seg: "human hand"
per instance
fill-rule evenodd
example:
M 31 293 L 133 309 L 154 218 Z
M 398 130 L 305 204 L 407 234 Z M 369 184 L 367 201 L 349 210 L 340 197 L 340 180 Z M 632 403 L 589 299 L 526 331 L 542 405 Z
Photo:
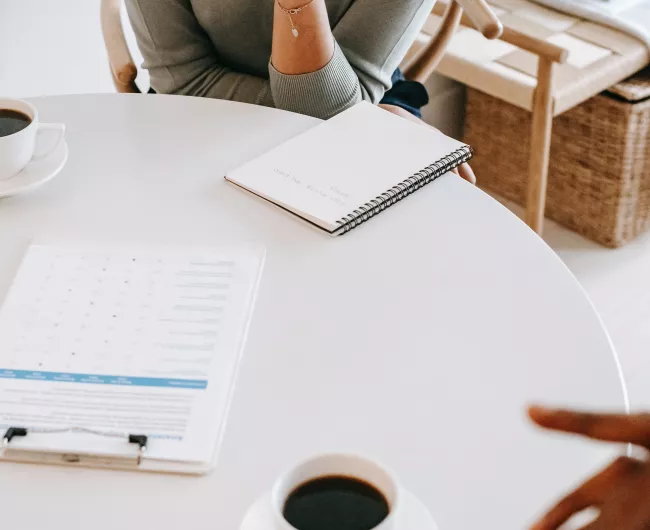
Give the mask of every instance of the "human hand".
M 531 530 L 556 530 L 571 517 L 585 509 L 592 507 L 598 508 L 600 513 L 597 519 L 581 530 L 644 530 L 650 528 L 650 465 L 646 460 L 624 457 L 619 457 L 613 463 L 556 504 L 540 521 L 533 526 Z M 631 443 L 650 451 L 650 414 L 617 415 L 603 414 L 591 414 L 559 410 L 550 410 L 540 407 L 530 407 L 529 416 L 538 425 L 549 430 L 578 434 L 592 439 L 614 442 Z
M 476 185 L 477 180 L 475 175 L 471 167 L 468 163 L 464 163 L 454 170 L 454 174 L 455 173 L 465 180 L 474 185 Z

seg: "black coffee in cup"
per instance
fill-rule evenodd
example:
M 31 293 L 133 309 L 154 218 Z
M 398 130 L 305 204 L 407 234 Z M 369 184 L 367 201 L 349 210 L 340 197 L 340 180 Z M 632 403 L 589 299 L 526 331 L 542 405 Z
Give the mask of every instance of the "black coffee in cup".
M 28 115 L 16 110 L 3 108 L 0 108 L 0 138 L 14 134 L 24 129 L 29 126 L 32 120 Z
M 309 481 L 299 486 L 289 494 L 284 506 L 283 513 L 285 520 L 298 530 L 372 530 L 388 517 L 390 510 L 389 503 L 382 493 L 371 484 L 352 477 L 340 476 L 324 476 Z

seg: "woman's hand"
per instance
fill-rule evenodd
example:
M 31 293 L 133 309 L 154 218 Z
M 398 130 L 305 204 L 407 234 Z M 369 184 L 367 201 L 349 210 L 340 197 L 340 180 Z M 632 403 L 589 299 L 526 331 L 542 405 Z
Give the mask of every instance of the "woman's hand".
M 581 530 L 642 530 L 650 528 L 650 466 L 647 461 L 621 456 L 608 467 L 585 483 L 558 503 L 534 526 L 532 530 L 555 530 L 575 514 L 587 508 L 594 507 L 600 509 L 600 516 Z M 634 444 L 650 451 L 650 414 L 619 415 L 591 414 L 531 407 L 528 412 L 532 420 L 540 426 L 551 430 L 577 434 L 597 440 Z
M 477 180 L 474 172 L 471 167 L 468 163 L 464 163 L 453 171 L 457 174 L 462 178 L 467 181 L 474 185 L 476 185 Z

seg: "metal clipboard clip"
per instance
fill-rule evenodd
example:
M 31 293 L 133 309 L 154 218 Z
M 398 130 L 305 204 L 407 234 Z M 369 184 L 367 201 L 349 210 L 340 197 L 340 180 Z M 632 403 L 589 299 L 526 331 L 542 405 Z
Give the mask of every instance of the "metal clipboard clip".
M 14 459 L 22 461 L 37 461 L 47 463 L 90 465 L 112 467 L 139 467 L 147 450 L 148 436 L 135 434 L 103 432 L 91 429 L 79 427 L 63 428 L 36 428 L 8 427 L 2 439 L 2 445 L 0 449 L 0 456 L 5 456 L 9 459 Z M 111 438 L 121 438 L 128 444 L 137 445 L 137 454 L 133 455 L 106 456 L 82 452 L 57 452 L 21 447 L 12 447 L 12 441 L 17 438 L 26 438 L 30 433 L 42 434 L 77 433 L 89 434 Z

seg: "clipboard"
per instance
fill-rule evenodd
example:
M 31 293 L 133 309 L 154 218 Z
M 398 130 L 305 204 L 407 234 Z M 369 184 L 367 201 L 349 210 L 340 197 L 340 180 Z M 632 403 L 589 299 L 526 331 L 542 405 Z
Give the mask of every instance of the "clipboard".
M 249 245 L 212 249 L 142 249 L 103 247 L 82 248 L 35 245 L 29 248 L 0 310 L 0 398 L 5 404 L 0 412 L 0 461 L 190 474 L 207 474 L 214 466 L 223 435 L 265 257 L 264 248 Z M 137 355 L 129 356 L 123 345 L 131 345 Z M 92 328 L 86 337 L 82 327 Z
M 210 462 L 193 462 L 171 461 L 147 458 L 148 445 L 155 442 L 146 435 L 119 433 L 103 433 L 82 428 L 58 429 L 32 429 L 20 427 L 11 427 L 4 431 L 0 448 L 0 461 L 19 463 L 66 466 L 71 467 L 98 468 L 129 471 L 137 471 L 197 475 L 207 474 L 214 469 L 218 445 Z M 66 449 L 56 444 L 50 449 L 43 442 L 64 433 L 77 434 L 87 434 L 112 440 L 111 447 L 101 452 L 86 451 L 79 446 Z M 26 443 L 30 440 L 37 442 L 32 444 Z

